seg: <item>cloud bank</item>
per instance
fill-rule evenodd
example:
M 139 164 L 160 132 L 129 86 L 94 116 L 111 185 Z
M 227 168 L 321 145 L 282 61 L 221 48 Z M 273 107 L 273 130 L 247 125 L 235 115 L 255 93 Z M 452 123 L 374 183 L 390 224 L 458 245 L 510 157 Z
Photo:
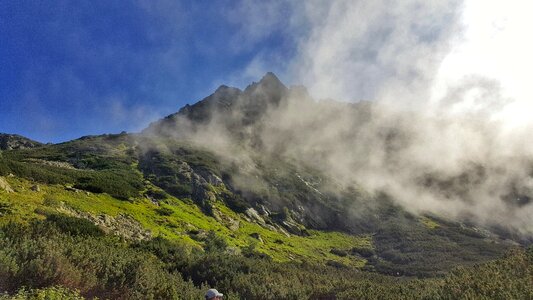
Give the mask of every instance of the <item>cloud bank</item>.
M 344 103 L 313 99 L 299 88 L 289 90 L 280 105 L 268 105 L 258 123 L 247 127 L 251 149 L 260 145 L 261 150 L 313 166 L 346 185 L 357 184 L 372 192 L 386 192 L 407 210 L 417 213 L 433 213 L 464 221 L 500 226 L 529 236 L 533 235 L 533 149 L 530 137 L 533 128 L 531 99 L 525 85 L 525 72 L 514 72 L 507 65 L 530 65 L 531 57 L 519 49 L 523 40 L 515 38 L 514 33 L 526 21 L 515 15 L 520 9 L 503 10 L 495 9 L 496 15 L 475 16 L 479 8 L 475 2 L 443 1 L 404 1 L 400 3 L 387 1 L 341 1 L 310 1 L 293 5 L 287 29 L 298 43 L 298 51 L 284 75 L 294 82 L 303 82 L 316 99 L 332 98 L 348 102 Z M 253 167 L 249 152 L 236 150 L 230 137 L 232 133 L 227 120 L 242 120 L 249 108 L 238 96 L 231 116 L 214 113 L 212 120 L 197 131 L 196 141 L 226 157 Z M 479 38 L 477 31 L 488 26 L 488 36 Z M 179 128 L 190 128 L 185 120 L 179 118 Z M 491 69 L 504 68 L 507 72 L 484 72 Z M 483 46 L 499 47 L 482 52 Z M 254 65 L 266 66 L 255 59 Z M 364 98 L 371 102 L 356 102 Z

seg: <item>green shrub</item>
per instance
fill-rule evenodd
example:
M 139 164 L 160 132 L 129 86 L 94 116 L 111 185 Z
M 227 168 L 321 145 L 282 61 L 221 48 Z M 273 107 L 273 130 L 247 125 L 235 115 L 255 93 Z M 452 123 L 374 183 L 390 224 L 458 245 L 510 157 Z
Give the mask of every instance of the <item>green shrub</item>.
M 171 208 L 163 206 L 162 206 L 155 209 L 158 214 L 162 216 L 169 216 L 173 214 L 174 212 Z
M 104 232 L 98 227 L 88 220 L 69 216 L 60 214 L 51 214 L 47 216 L 47 221 L 52 222 L 56 226 L 62 231 L 74 235 L 97 236 L 103 236 Z
M 15 295 L 11 296 L 6 295 L 4 296 L 0 296 L 0 300 L 64 300 L 84 300 L 85 298 L 80 295 L 79 291 L 69 289 L 64 287 L 58 286 L 54 286 L 41 289 L 35 289 L 27 290 L 23 288 L 18 291 Z

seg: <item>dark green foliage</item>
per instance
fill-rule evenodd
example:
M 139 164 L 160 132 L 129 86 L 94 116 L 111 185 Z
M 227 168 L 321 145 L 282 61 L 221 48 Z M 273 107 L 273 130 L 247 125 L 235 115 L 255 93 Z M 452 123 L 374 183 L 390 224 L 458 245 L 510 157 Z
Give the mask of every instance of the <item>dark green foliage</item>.
M 98 227 L 91 222 L 87 220 L 83 219 L 60 214 L 51 214 L 47 216 L 47 221 L 54 223 L 61 231 L 68 233 L 72 235 L 95 236 L 103 236 L 104 232 Z
M 533 248 L 529 248 L 527 252 L 522 249 L 514 249 L 508 254 L 506 258 L 475 266 L 468 268 L 460 267 L 455 270 L 445 278 L 443 288 L 438 291 L 439 298 L 444 299 L 533 299 Z
M 14 174 L 20 177 L 46 184 L 72 184 L 77 188 L 96 193 L 107 193 L 117 198 L 126 200 L 139 194 L 143 187 L 142 178 L 131 165 L 135 157 L 117 151 L 118 145 L 124 145 L 125 140 L 120 143 L 107 136 L 83 140 L 78 140 L 62 144 L 45 146 L 32 149 L 6 151 L 0 159 L 0 175 Z M 46 161 L 72 164 L 79 169 L 68 168 L 40 163 L 34 159 Z
M 344 257 L 348 255 L 348 252 L 345 250 L 334 248 L 329 251 L 334 254 L 339 256 Z
M 433 276 L 437 274 L 442 274 L 456 266 L 494 259 L 504 254 L 508 246 L 503 244 L 487 243 L 484 238 L 473 235 L 463 235 L 464 231 L 468 230 L 453 224 L 441 224 L 438 228 L 430 229 L 415 220 L 401 217 L 394 218 L 383 223 L 380 230 L 373 237 L 375 248 L 376 256 L 369 257 L 369 262 L 374 266 L 376 271 L 390 275 L 399 276 Z
M 75 182 L 76 172 L 72 170 L 65 170 L 50 166 L 11 160 L 6 158 L 4 159 L 0 159 L 0 175 L 5 175 L 12 173 L 18 176 L 43 183 L 52 184 L 71 183 Z
M 30 288 L 42 288 L 60 285 L 67 288 L 79 290 L 83 296 L 118 299 L 174 299 L 180 297 L 188 299 L 200 299 L 202 292 L 190 283 L 182 280 L 181 276 L 172 274 L 166 271 L 163 263 L 154 256 L 130 247 L 118 238 L 110 237 L 76 236 L 61 232 L 52 222 L 36 222 L 29 227 L 13 224 L 0 228 L 0 291 L 15 292 L 23 286 Z
M 140 176 L 130 170 L 118 170 L 106 170 L 88 173 L 89 176 L 79 178 L 75 186 L 77 188 L 87 190 L 96 193 L 105 192 L 119 199 L 127 200 L 131 197 L 136 197 L 143 186 Z
M 65 299 L 72 300 L 84 300 L 85 298 L 81 296 L 77 290 L 73 290 L 59 286 L 54 286 L 41 289 L 34 289 L 28 290 L 23 288 L 19 290 L 16 294 L 12 296 L 6 295 L 2 296 L 0 293 L 0 300 L 20 300 L 24 299 L 33 300 L 39 300 L 43 299 L 48 300 L 61 300 Z
M 249 208 L 251 207 L 249 203 L 245 200 L 238 194 L 227 191 L 223 191 L 221 194 L 221 197 L 227 205 L 231 209 L 236 212 L 243 213 Z
M 188 266 L 192 260 L 191 253 L 191 249 L 184 246 L 159 237 L 153 239 L 148 241 L 142 241 L 132 244 L 133 248 L 140 249 L 152 253 L 164 263 L 166 269 L 171 273 L 178 272 L 183 272 Z
M 173 214 L 174 212 L 171 208 L 165 207 L 164 206 L 156 208 L 156 211 L 159 215 L 164 216 L 169 216 Z
M 224 286 L 229 287 L 232 279 L 241 274 L 246 274 L 250 272 L 252 268 L 250 261 L 241 257 L 233 257 L 216 253 L 212 253 L 202 257 L 192 263 L 187 272 L 195 283 L 207 282 L 210 286 Z
M 350 250 L 350 251 L 352 254 L 356 254 L 366 258 L 372 257 L 376 253 L 371 249 L 359 247 L 355 247 Z
M 352 249 L 351 252 L 366 258 L 368 263 L 365 269 L 374 271 L 393 276 L 408 276 L 427 277 L 444 274 L 457 266 L 472 264 L 501 257 L 510 247 L 507 243 L 490 242 L 484 237 L 480 237 L 479 233 L 473 234 L 475 230 L 454 222 L 448 222 L 434 218 L 439 225 L 431 229 L 415 216 L 394 205 L 387 196 L 383 195 L 375 199 L 377 202 L 373 212 L 380 217 L 375 219 L 371 216 L 367 219 L 369 228 L 372 230 L 373 250 L 365 249 Z
M 163 200 L 167 198 L 167 196 L 165 192 L 158 190 L 151 190 L 153 189 L 149 190 L 146 193 L 147 196 L 152 198 L 156 200 Z
M 155 151 L 150 151 L 141 157 L 139 166 L 147 178 L 149 178 L 153 183 L 172 195 L 181 198 L 191 197 L 192 193 L 192 183 L 190 178 L 184 177 L 181 170 L 183 167 L 183 162 L 180 160 L 170 155 Z
M 206 252 L 221 252 L 225 251 L 228 245 L 226 241 L 223 237 L 218 235 L 213 231 L 211 229 L 203 240 L 205 244 L 204 248 Z
M 226 254 L 223 247 L 216 247 L 205 253 L 159 238 L 149 241 L 130 243 L 115 237 L 95 235 L 79 235 L 79 224 L 63 217 L 49 217 L 48 221 L 38 221 L 28 226 L 11 223 L 0 228 L 0 291 L 22 295 L 63 295 L 67 297 L 77 297 L 77 289 L 82 296 L 117 299 L 200 299 L 208 287 L 215 287 L 233 299 L 301 299 L 327 297 L 341 299 L 530 299 L 533 295 L 533 250 L 516 249 L 503 259 L 467 268 L 459 268 L 443 278 L 419 280 L 391 277 L 364 272 L 340 265 L 329 266 L 289 263 L 279 263 L 253 256 L 248 257 Z M 217 240 L 215 233 L 209 233 L 211 240 Z

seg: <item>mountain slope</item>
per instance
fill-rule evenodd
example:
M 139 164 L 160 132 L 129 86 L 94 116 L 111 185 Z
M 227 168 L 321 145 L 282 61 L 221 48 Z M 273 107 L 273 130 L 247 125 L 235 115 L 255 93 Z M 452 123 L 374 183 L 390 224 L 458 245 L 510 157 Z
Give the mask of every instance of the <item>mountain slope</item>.
M 64 143 L 6 150 L 0 157 L 0 177 L 11 189 L 0 189 L 0 225 L 8 236 L 11 224 L 35 224 L 50 226 L 70 236 L 102 236 L 116 235 L 124 239 L 129 247 L 155 253 L 171 271 L 186 275 L 198 286 L 205 281 L 228 288 L 243 283 L 226 281 L 215 274 L 194 273 L 202 268 L 195 264 L 213 259 L 247 274 L 256 274 L 240 264 L 262 264 L 268 277 L 292 263 L 303 275 L 316 265 L 349 277 L 363 269 L 379 283 L 393 279 L 380 275 L 429 277 L 446 274 L 456 266 L 468 266 L 498 258 L 524 241 L 503 231 L 497 234 L 491 230 L 433 214 L 416 214 L 401 206 L 386 192 L 369 192 L 356 182 L 347 182 L 339 175 L 320 168 L 321 161 L 310 161 L 286 154 L 286 146 L 304 137 L 268 140 L 268 133 L 279 133 L 268 118 L 274 110 L 284 110 L 295 104 L 300 108 L 316 104 L 302 87 L 287 88 L 272 73 L 243 90 L 223 86 L 208 97 L 152 124 L 140 134 L 116 134 L 84 137 Z M 327 103 L 349 113 L 364 122 L 370 117 L 369 103 L 349 104 Z M 187 248 L 180 258 L 166 258 L 173 250 L 157 248 L 168 241 Z M 340 289 L 337 281 L 335 293 L 350 295 L 349 290 Z M 93 287 L 100 295 L 108 288 Z M 0 269 L 0 277 L 13 273 Z M 325 109 L 324 121 L 332 118 Z M 111 242 L 110 247 L 124 247 Z M 221 251 L 213 257 L 212 250 Z M 234 273 L 224 275 L 233 279 Z
M 33 148 L 41 145 L 41 143 L 34 141 L 16 134 L 10 134 L 0 133 L 0 150 L 24 149 L 29 148 Z

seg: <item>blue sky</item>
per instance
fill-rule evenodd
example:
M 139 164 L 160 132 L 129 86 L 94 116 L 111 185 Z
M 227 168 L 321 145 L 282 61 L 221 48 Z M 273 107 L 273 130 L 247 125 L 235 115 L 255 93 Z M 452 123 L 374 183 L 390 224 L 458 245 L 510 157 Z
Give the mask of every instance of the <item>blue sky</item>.
M 285 30 L 283 11 L 287 8 L 282 1 L 275 7 L 276 20 L 253 20 L 257 15 L 269 18 L 268 13 L 254 8 L 255 14 L 250 14 L 251 2 L 222 1 L 14 1 L 0 1 L 0 132 L 20 134 L 42 142 L 61 142 L 85 135 L 140 130 L 150 122 L 174 112 L 187 103 L 193 103 L 208 95 L 220 84 L 228 84 L 242 88 L 266 71 L 274 71 L 283 79 L 286 69 L 285 61 L 290 61 L 298 45 Z M 255 64 L 259 55 L 262 63 Z
M 450 53 L 461 53 L 468 44 L 468 28 L 492 28 L 495 22 L 477 22 L 489 18 L 465 17 L 463 0 L 441 0 L 437 1 L 407 0 L 393 2 L 386 0 L 365 1 L 359 0 L 221 0 L 215 1 L 141 0 L 119 1 L 46 1 L 0 0 L 0 132 L 17 133 L 42 142 L 62 142 L 85 135 L 138 131 L 160 118 L 175 112 L 186 103 L 193 103 L 209 95 L 221 84 L 243 88 L 269 71 L 275 72 L 286 85 L 304 84 L 315 99 L 331 98 L 342 101 L 385 100 L 401 105 L 419 105 L 432 96 L 442 75 L 443 65 Z M 463 84 L 463 78 L 471 73 L 464 63 L 454 63 L 447 77 L 457 78 L 454 89 Z M 472 55 L 461 55 L 457 61 L 472 61 Z M 523 55 L 502 55 L 522 58 L 530 55 L 527 47 Z M 479 62 L 483 67 L 496 60 L 491 58 Z M 446 79 L 441 92 L 445 96 L 449 89 Z M 470 51 L 477 57 L 481 51 Z

